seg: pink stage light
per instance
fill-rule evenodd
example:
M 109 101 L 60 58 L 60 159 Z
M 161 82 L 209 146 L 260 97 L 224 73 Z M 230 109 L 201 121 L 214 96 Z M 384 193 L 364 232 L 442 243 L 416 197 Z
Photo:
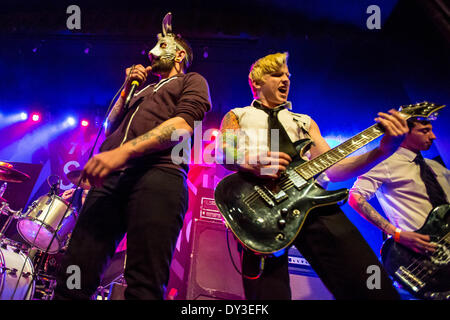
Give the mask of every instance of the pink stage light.
M 36 122 L 40 121 L 41 117 L 40 114 L 36 113 L 33 113 L 31 117 L 32 121 Z
M 87 120 L 82 120 L 81 122 L 81 126 L 86 127 L 90 124 L 89 123 Z
M 216 138 L 219 134 L 220 131 L 218 129 L 214 129 L 211 134 L 212 138 L 211 136 L 212 140 Z

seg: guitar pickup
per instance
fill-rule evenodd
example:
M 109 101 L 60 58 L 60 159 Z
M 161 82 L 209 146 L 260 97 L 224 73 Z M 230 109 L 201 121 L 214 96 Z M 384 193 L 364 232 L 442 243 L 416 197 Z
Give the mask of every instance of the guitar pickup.
M 286 173 L 286 174 L 288 178 L 298 190 L 300 190 L 302 186 L 306 184 L 307 181 L 296 172 L 293 170 L 288 170 Z

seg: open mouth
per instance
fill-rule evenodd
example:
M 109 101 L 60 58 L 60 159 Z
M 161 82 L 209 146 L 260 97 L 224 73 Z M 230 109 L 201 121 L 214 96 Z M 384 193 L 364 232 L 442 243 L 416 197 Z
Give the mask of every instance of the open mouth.
M 278 88 L 278 91 L 282 93 L 282 94 L 286 94 L 287 92 L 287 87 L 282 87 Z

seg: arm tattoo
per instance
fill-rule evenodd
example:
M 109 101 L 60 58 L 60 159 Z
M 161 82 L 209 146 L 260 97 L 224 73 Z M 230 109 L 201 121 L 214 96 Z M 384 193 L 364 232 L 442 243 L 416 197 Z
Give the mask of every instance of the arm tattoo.
M 224 117 L 222 121 L 221 128 L 222 132 L 223 131 L 227 129 L 240 129 L 240 126 L 237 118 L 235 114 L 231 111 L 224 116 Z
M 224 117 L 221 124 L 222 142 L 222 152 L 225 158 L 222 160 L 226 163 L 226 167 L 231 170 L 238 170 L 238 166 L 235 165 L 238 163 L 243 162 L 245 156 L 244 152 L 243 152 L 238 149 L 239 137 L 241 133 L 238 119 L 234 113 L 230 110 Z
M 363 196 L 358 196 L 357 199 L 357 205 L 361 213 L 365 216 L 367 220 L 385 232 L 388 233 L 388 229 L 390 225 L 390 223 L 379 214 L 367 201 Z
M 154 131 L 150 131 L 130 141 L 130 143 L 134 146 L 135 146 L 140 142 L 151 139 L 151 137 L 156 136 L 153 132 Z
M 152 150 L 159 149 L 161 148 L 159 147 L 165 147 L 167 143 L 172 141 L 171 139 L 172 133 L 177 129 L 172 125 L 169 125 L 165 126 L 159 126 L 156 128 L 150 131 L 145 133 L 130 141 L 130 143 L 134 146 L 135 146 L 139 143 L 144 141 L 149 140 L 153 137 L 156 137 L 160 145 L 155 147 L 151 148 Z
M 124 101 L 122 97 L 119 97 L 119 98 L 114 105 L 108 117 L 108 121 L 111 122 L 115 122 L 117 119 L 118 115 L 120 115 L 123 111 L 123 107 Z
M 171 126 L 168 126 L 160 128 L 160 133 L 157 137 L 160 144 L 163 145 L 171 141 L 171 138 L 172 134 L 176 129 L 173 125 L 169 125 Z

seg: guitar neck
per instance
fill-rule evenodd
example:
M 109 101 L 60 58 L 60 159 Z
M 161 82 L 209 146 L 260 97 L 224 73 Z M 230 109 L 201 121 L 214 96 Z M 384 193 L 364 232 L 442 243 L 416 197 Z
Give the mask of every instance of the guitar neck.
M 311 160 L 303 163 L 295 168 L 295 171 L 307 180 L 326 170 L 333 165 L 377 138 L 383 135 L 384 131 L 379 124 L 375 124 L 370 127 L 330 150 Z

